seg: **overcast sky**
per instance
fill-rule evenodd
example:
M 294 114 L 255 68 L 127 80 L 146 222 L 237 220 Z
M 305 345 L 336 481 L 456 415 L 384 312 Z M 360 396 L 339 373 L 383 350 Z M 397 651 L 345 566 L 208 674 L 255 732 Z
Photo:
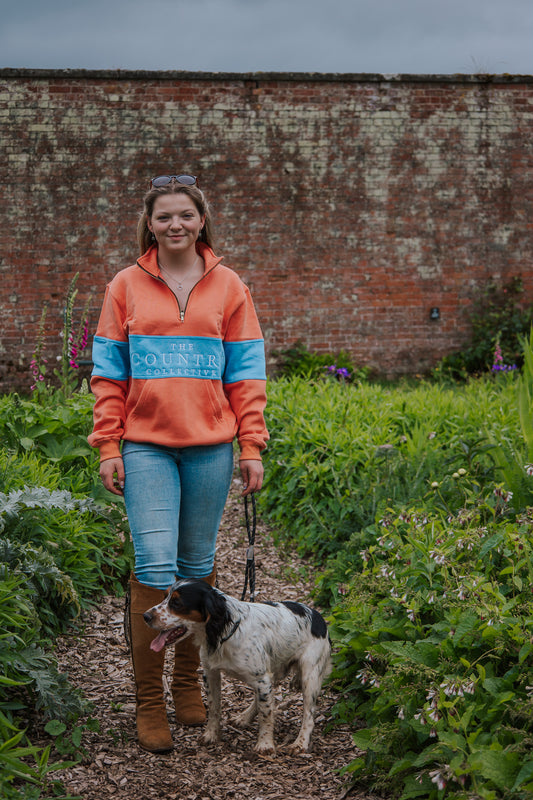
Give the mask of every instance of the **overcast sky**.
M 177 70 L 237 72 L 270 71 L 384 73 L 471 73 L 475 72 L 533 74 L 533 0 L 0 0 L 0 67 Z

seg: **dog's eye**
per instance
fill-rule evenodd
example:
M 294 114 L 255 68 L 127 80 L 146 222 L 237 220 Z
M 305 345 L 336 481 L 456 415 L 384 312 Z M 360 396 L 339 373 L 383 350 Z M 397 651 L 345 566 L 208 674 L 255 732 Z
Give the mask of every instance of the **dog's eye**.
M 173 610 L 177 611 L 184 608 L 184 605 L 182 601 L 180 596 L 176 594 L 175 594 L 171 596 L 169 601 L 169 605 Z

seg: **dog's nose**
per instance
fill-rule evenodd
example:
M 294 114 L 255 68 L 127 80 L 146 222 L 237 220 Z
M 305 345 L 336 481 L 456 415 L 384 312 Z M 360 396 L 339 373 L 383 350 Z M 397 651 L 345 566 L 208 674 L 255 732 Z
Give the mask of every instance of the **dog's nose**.
M 151 612 L 152 611 L 145 611 L 143 615 L 145 622 L 149 624 L 152 620 L 153 616 Z

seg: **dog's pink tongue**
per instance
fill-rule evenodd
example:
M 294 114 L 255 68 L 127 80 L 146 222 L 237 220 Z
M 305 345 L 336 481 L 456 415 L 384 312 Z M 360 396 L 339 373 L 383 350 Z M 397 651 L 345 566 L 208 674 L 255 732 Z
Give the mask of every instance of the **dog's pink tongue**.
M 152 641 L 149 648 L 156 652 L 161 651 L 165 647 L 166 641 L 169 635 L 170 635 L 170 631 L 163 631 L 158 634 Z

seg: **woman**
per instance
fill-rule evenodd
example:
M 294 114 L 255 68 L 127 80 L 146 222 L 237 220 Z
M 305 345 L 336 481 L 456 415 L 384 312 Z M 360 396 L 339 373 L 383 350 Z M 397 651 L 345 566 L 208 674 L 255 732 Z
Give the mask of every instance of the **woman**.
M 214 584 L 216 537 L 230 485 L 233 468 L 233 439 L 237 438 L 240 448 L 240 467 L 245 495 L 260 490 L 264 473 L 260 454 L 268 438 L 262 414 L 266 403 L 265 386 L 264 342 L 249 291 L 233 271 L 222 264 L 211 248 L 211 225 L 208 205 L 193 176 L 185 175 L 153 178 L 138 229 L 140 256 L 136 264 L 120 271 L 108 285 L 93 348 L 94 429 L 88 441 L 100 450 L 100 474 L 105 488 L 124 497 L 135 551 L 135 568 L 129 583 L 131 648 L 136 688 L 138 741 L 150 752 L 167 752 L 173 746 L 166 713 L 162 683 L 164 652 L 156 653 L 149 648 L 155 633 L 143 622 L 142 613 L 162 600 L 166 590 L 177 577 L 197 577 Z M 206 720 L 198 677 L 199 655 L 190 638 L 176 645 L 172 692 L 178 720 L 187 725 L 200 725 Z

